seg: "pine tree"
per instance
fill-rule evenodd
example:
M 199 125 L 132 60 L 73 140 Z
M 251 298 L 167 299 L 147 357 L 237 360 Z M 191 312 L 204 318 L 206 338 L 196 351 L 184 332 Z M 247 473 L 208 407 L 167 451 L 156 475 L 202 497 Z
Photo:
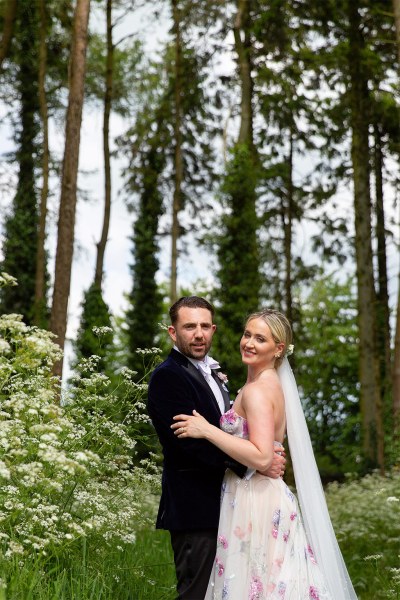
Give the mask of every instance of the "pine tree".
M 156 277 L 159 266 L 159 220 L 163 212 L 164 205 L 162 191 L 163 174 L 168 158 L 168 150 L 171 134 L 168 127 L 169 93 L 160 93 L 156 106 L 150 114 L 146 111 L 138 115 L 135 128 L 135 165 L 132 164 L 129 175 L 129 189 L 139 197 L 137 217 L 133 227 L 132 248 L 133 263 L 131 267 L 132 277 L 132 289 L 129 295 L 129 306 L 126 316 L 129 347 L 128 366 L 138 372 L 138 377 L 142 378 L 145 365 L 136 350 L 153 347 L 158 331 L 158 322 L 161 316 L 163 299 L 158 288 Z
M 72 366 L 76 368 L 80 372 L 79 363 L 82 359 L 86 359 L 94 355 L 98 356 L 97 370 L 100 372 L 109 372 L 109 356 L 113 341 L 113 333 L 110 310 L 103 298 L 101 289 L 94 282 L 85 293 L 82 303 L 82 311 L 79 328 L 74 346 L 76 357 Z
M 126 173 L 130 207 L 137 213 L 132 240 L 134 263 L 132 267 L 133 280 L 127 317 L 130 343 L 130 365 L 143 371 L 143 367 L 135 356 L 137 348 L 153 346 L 157 335 L 162 300 L 157 283 L 159 236 L 167 233 L 160 228 L 159 221 L 162 214 L 170 214 L 177 188 L 176 173 L 176 161 L 177 145 L 182 147 L 179 152 L 182 170 L 182 179 L 179 184 L 180 209 L 191 213 L 192 221 L 188 227 L 194 232 L 196 215 L 207 206 L 206 193 L 213 181 L 213 151 L 211 146 L 215 128 L 209 112 L 209 103 L 205 91 L 205 58 L 189 45 L 182 45 L 180 59 L 181 77 L 185 84 L 185 94 L 181 94 L 179 137 L 177 142 L 175 89 L 176 85 L 176 56 L 174 44 L 168 43 L 161 60 L 156 60 L 141 68 L 142 86 L 140 92 L 141 104 L 145 107 L 136 117 L 134 125 L 123 138 L 121 145 L 132 158 Z M 185 228 L 179 223 L 179 239 L 185 235 Z
M 218 255 L 220 266 L 218 273 L 217 308 L 217 325 L 218 329 L 215 339 L 218 359 L 232 382 L 231 389 L 233 393 L 240 385 L 244 375 L 238 350 L 238 345 L 244 324 L 246 315 L 258 308 L 260 284 L 258 269 L 259 263 L 259 253 L 257 237 L 257 220 L 255 212 L 257 173 L 252 154 L 246 145 L 238 145 L 232 150 L 232 157 L 227 166 L 227 171 L 222 188 L 223 200 L 227 206 L 227 211 L 222 220 L 221 235 L 218 240 Z
M 130 305 L 127 314 L 127 321 L 129 344 L 130 351 L 128 365 L 134 370 L 143 371 L 143 362 L 136 352 L 138 348 L 153 348 L 158 330 L 158 323 L 162 308 L 162 298 L 157 285 L 156 276 L 159 267 L 158 254 L 158 227 L 159 219 L 162 213 L 162 198 L 158 185 L 163 159 L 162 155 L 153 143 L 144 158 L 142 181 L 143 186 L 140 196 L 138 216 L 134 226 L 133 240 L 133 253 L 134 262 L 131 268 L 133 279 L 133 287 L 129 297 Z
M 19 123 L 16 142 L 17 147 L 16 158 L 18 165 L 18 179 L 17 188 L 10 212 L 5 221 L 3 249 L 4 258 L 0 267 L 18 280 L 18 286 L 14 287 L 7 286 L 1 289 L 1 311 L 22 314 L 28 322 L 32 322 L 35 291 L 35 278 L 36 270 L 35 259 L 37 248 L 38 222 L 37 190 L 35 183 L 35 163 L 38 150 L 36 140 L 38 129 L 38 116 L 37 27 L 37 18 L 34 5 L 28 0 L 22 0 L 18 3 L 16 36 L 18 71 L 17 82 L 19 97 Z
M 252 22 L 249 3 L 245 0 L 238 0 L 233 30 L 238 64 L 238 71 L 241 91 L 240 124 L 237 142 L 232 150 L 232 158 L 228 163 L 222 188 L 223 198 L 226 208 L 226 213 L 222 218 L 221 234 L 218 240 L 218 259 L 219 259 L 217 300 L 218 314 L 218 334 L 216 338 L 219 359 L 225 368 L 235 391 L 243 378 L 243 369 L 241 365 L 239 353 L 235 352 L 243 327 L 246 314 L 258 308 L 260 287 L 259 263 L 258 222 L 256 211 L 257 187 L 259 175 L 257 155 L 254 143 L 253 129 Z

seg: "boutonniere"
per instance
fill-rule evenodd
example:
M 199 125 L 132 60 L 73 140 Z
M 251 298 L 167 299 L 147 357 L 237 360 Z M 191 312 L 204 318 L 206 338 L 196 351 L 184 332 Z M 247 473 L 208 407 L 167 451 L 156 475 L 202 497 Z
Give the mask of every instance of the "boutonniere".
M 217 375 L 220 380 L 221 380 L 223 389 L 227 392 L 228 392 L 227 383 L 228 383 L 228 379 L 227 375 L 221 372 L 217 372 Z
M 227 375 L 221 372 L 217 372 L 217 375 L 220 380 L 224 383 L 226 383 L 228 382 L 228 378 Z

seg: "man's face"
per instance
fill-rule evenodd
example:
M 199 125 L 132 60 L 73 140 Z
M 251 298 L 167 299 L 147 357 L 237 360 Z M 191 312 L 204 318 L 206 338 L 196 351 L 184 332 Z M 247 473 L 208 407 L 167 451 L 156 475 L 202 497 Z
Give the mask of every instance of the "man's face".
M 181 307 L 178 312 L 178 318 L 175 326 L 169 326 L 168 331 L 171 338 L 177 347 L 184 355 L 198 360 L 202 360 L 208 352 L 211 346 L 213 335 L 216 329 L 216 325 L 212 323 L 212 316 L 209 310 L 202 308 L 197 308 Z

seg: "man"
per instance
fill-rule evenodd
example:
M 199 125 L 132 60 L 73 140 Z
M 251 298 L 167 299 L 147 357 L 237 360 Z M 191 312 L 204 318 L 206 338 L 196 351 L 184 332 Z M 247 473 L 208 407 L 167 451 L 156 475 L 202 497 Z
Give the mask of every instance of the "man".
M 170 309 L 171 324 L 167 330 L 175 346 L 166 360 L 155 369 L 150 380 L 148 394 L 148 411 L 162 446 L 164 461 L 162 480 L 162 492 L 156 527 L 169 530 L 173 549 L 177 580 L 178 600 L 203 600 L 205 595 L 216 551 L 221 486 L 225 470 L 228 466 L 241 477 L 246 473 L 246 467 L 235 462 L 210 443 L 202 439 L 178 439 L 171 428 L 174 416 L 182 413 L 189 414 L 195 409 L 211 423 L 219 427 L 220 414 L 230 408 L 230 399 L 223 378 L 218 377 L 216 369 L 219 365 L 208 356 L 216 326 L 213 322 L 214 310 L 208 300 L 195 296 L 181 298 Z M 279 477 L 283 471 L 285 460 L 283 456 L 276 455 L 273 465 L 266 474 L 272 477 Z

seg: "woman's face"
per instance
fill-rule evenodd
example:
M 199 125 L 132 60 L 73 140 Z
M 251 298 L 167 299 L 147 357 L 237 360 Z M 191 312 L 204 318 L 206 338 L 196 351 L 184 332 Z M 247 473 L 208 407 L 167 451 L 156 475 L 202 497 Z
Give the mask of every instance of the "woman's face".
M 275 355 L 281 353 L 284 347 L 284 343 L 276 343 L 273 337 L 269 327 L 263 318 L 255 318 L 247 322 L 245 329 L 240 342 L 240 349 L 243 363 L 253 367 L 268 368 L 273 367 L 275 362 Z

